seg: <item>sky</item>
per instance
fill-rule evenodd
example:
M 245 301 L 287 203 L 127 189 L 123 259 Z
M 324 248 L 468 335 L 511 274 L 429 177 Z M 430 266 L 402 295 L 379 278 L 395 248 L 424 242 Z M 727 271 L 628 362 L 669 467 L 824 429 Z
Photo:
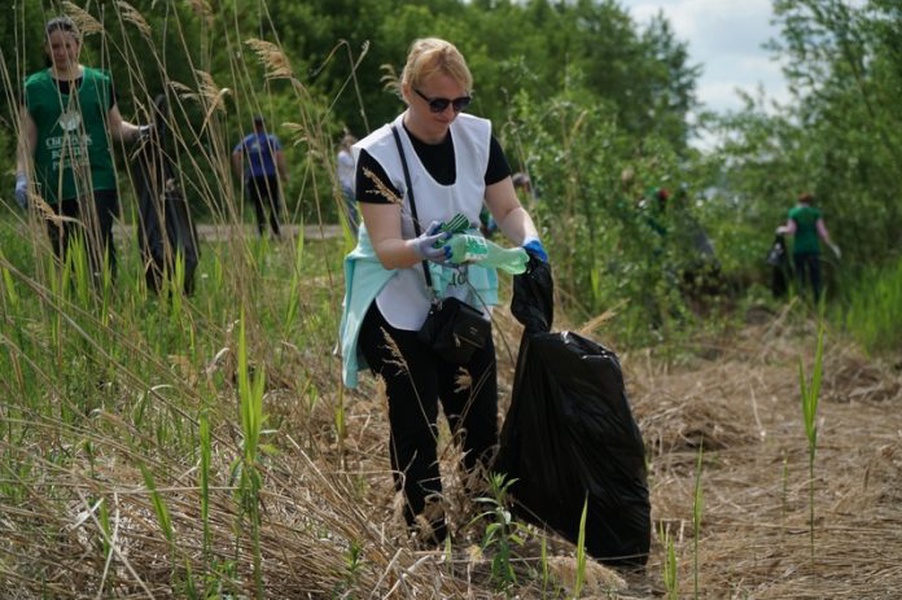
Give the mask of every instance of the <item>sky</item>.
M 640 26 L 661 10 L 670 22 L 677 40 L 688 44 L 689 64 L 702 64 L 703 71 L 697 83 L 696 93 L 698 100 L 711 110 L 722 112 L 742 109 L 742 103 L 735 90 L 740 88 L 757 97 L 758 86 L 762 86 L 767 97 L 784 104 L 790 97 L 778 62 L 773 60 L 770 52 L 761 48 L 769 39 L 778 37 L 779 30 L 770 23 L 772 9 L 770 0 L 618 0 L 620 4 Z

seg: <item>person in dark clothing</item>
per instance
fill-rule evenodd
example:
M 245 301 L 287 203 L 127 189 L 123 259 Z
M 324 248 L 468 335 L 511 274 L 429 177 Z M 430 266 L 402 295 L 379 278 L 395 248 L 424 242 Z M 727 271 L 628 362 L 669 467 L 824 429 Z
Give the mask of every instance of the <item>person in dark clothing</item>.
M 273 235 L 278 238 L 281 234 L 279 220 L 281 185 L 288 181 L 288 173 L 280 140 L 275 134 L 267 133 L 263 117 L 257 114 L 253 120 L 254 130 L 235 146 L 232 153 L 233 168 L 237 176 L 244 178 L 246 196 L 252 201 L 255 209 L 259 235 L 264 236 L 267 223 L 266 212 L 269 212 L 269 222 Z
M 789 266 L 788 253 L 784 233 L 777 233 L 774 241 L 768 253 L 766 261 L 772 267 L 771 288 L 772 294 L 775 299 L 779 299 L 785 297 L 788 291 Z

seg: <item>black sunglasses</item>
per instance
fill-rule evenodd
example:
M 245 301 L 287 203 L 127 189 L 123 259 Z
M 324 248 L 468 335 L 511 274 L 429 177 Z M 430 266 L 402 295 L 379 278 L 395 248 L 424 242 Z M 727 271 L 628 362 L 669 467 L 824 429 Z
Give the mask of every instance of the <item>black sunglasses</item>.
M 472 100 L 472 96 L 468 95 L 453 99 L 441 98 L 429 98 L 417 89 L 415 87 L 414 90 L 422 99 L 428 103 L 431 112 L 436 113 L 441 113 L 445 111 L 450 104 L 456 114 L 458 113 L 469 105 Z

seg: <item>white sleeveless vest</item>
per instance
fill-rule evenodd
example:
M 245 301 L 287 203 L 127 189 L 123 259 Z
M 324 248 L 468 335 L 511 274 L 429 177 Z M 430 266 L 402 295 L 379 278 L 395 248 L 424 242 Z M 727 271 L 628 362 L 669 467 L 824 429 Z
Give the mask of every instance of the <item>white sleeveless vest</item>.
M 409 169 L 421 231 L 426 230 L 432 221 L 447 221 L 460 212 L 469 219 L 471 226 L 478 229 L 485 195 L 485 175 L 488 165 L 491 137 L 491 122 L 465 113 L 459 114 L 450 127 L 456 165 L 456 177 L 453 185 L 442 185 L 435 181 L 421 162 L 402 124 L 403 112 L 393 123 L 400 135 Z M 375 299 L 385 319 L 394 327 L 404 330 L 418 330 L 426 318 L 432 296 L 426 285 L 422 265 L 419 263 L 413 267 L 398 270 Z M 355 162 L 361 148 L 366 150 L 383 168 L 394 186 L 404 194 L 402 210 L 402 235 L 406 240 L 416 237 L 413 225 L 403 168 L 397 146 L 389 123 L 371 134 L 354 146 Z M 471 297 L 471 286 L 467 286 L 467 269 L 457 270 L 442 296 L 454 296 L 477 305 L 481 305 Z

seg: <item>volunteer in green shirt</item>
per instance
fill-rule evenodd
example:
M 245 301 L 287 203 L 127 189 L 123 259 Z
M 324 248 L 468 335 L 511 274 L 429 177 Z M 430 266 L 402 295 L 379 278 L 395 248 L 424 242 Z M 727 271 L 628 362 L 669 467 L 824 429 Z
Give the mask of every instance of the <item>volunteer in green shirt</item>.
M 31 193 L 42 199 L 55 213 L 69 219 L 47 219 L 48 232 L 55 252 L 61 260 L 72 236 L 84 234 L 93 272 L 98 276 L 106 260 L 113 276 L 117 269 L 112 233 L 113 222 L 119 211 L 116 174 L 113 162 L 111 141 L 135 141 L 145 128 L 124 121 L 117 106 L 112 81 L 108 73 L 81 65 L 78 60 L 81 44 L 80 34 L 73 20 L 67 17 L 56 17 L 45 25 L 46 47 L 51 66 L 27 77 L 24 88 L 16 179 L 16 200 L 23 209 L 28 208 Z
M 829 246 L 839 259 L 841 255 L 839 247 L 832 243 L 821 212 L 818 208 L 814 207 L 812 194 L 806 192 L 801 194 L 797 204 L 789 210 L 787 223 L 777 228 L 777 233 L 789 234 L 794 236 L 793 250 L 793 261 L 800 292 L 806 287 L 806 283 L 809 279 L 815 303 L 819 300 L 821 291 L 820 254 L 820 239 Z

